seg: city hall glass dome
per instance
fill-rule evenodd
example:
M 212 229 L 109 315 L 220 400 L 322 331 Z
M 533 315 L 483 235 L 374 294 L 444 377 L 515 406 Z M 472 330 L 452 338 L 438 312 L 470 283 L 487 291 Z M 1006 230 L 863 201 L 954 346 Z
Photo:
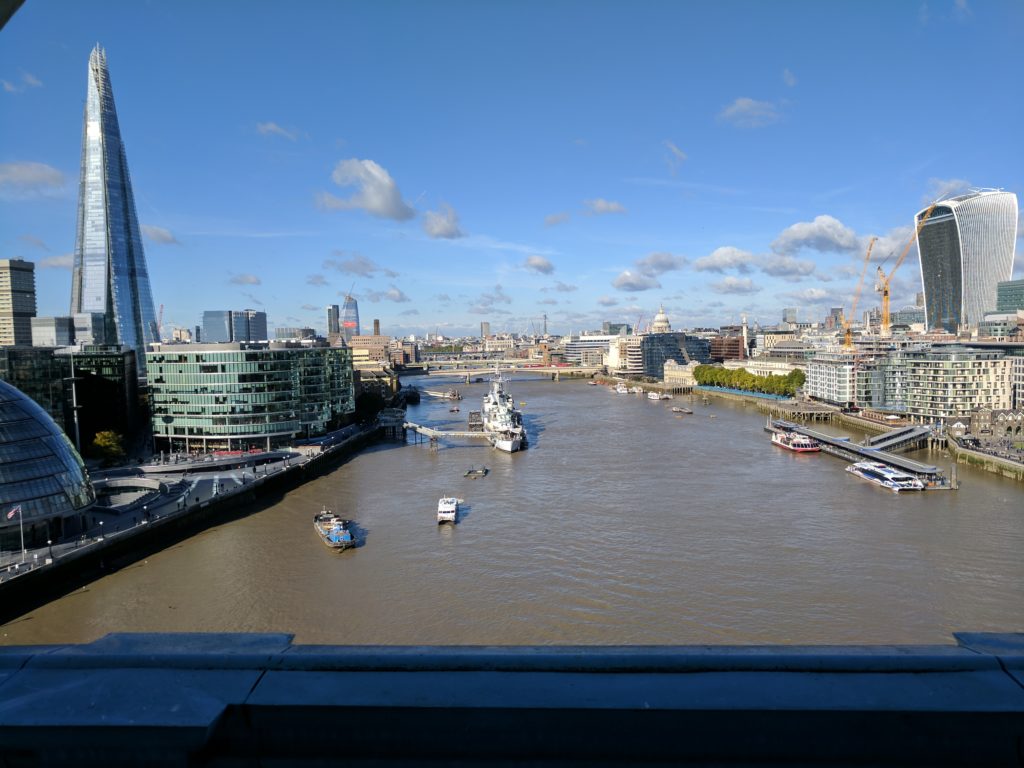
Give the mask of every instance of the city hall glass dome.
M 25 394 L 5 381 L 0 380 L 0 532 L 8 545 L 11 535 L 20 536 L 19 523 L 25 534 L 26 543 L 45 544 L 47 538 L 57 538 L 64 529 L 63 519 L 76 514 L 94 501 L 95 495 L 81 459 L 63 432 L 46 412 Z

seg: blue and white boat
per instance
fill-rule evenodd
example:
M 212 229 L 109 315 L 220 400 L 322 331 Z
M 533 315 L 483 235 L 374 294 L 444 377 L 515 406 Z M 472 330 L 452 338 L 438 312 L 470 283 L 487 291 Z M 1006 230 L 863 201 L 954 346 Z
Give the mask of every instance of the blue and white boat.
M 314 516 L 314 528 L 326 546 L 338 550 L 343 550 L 355 546 L 356 540 L 349 527 L 352 521 L 343 519 L 325 508 Z
M 856 475 L 864 479 L 891 490 L 896 493 L 909 490 L 914 491 L 924 490 L 924 483 L 916 477 L 879 462 L 864 461 L 852 464 L 846 467 L 846 471 Z

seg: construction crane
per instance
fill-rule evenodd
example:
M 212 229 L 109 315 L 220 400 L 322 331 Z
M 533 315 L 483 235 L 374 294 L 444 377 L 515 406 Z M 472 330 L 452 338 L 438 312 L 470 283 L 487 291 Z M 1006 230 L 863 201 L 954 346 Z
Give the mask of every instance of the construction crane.
M 908 241 L 899 257 L 887 275 L 883 270 L 881 265 L 877 268 L 875 290 L 882 294 L 881 326 L 880 335 L 887 338 L 891 333 L 890 324 L 890 284 L 894 274 L 903 262 L 909 252 L 911 245 L 915 242 L 921 230 L 940 201 L 936 201 L 931 204 L 918 221 L 913 235 Z
M 873 236 L 869 242 L 862 269 L 858 283 L 854 293 L 851 305 L 849 318 L 843 317 L 844 335 L 844 349 L 848 351 L 853 349 L 851 324 L 856 315 L 856 308 L 863 285 L 872 250 L 874 245 L 878 238 Z

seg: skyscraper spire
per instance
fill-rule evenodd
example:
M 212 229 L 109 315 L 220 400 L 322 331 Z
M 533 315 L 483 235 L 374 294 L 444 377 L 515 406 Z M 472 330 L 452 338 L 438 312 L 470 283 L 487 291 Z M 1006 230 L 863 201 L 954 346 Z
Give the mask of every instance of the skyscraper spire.
M 139 376 L 145 376 L 145 352 L 148 344 L 158 340 L 158 330 L 124 146 L 121 138 L 104 49 L 97 43 L 89 58 L 88 87 L 84 117 L 76 239 L 73 266 L 71 313 L 101 313 L 105 318 L 106 342 L 124 344 L 136 351 Z

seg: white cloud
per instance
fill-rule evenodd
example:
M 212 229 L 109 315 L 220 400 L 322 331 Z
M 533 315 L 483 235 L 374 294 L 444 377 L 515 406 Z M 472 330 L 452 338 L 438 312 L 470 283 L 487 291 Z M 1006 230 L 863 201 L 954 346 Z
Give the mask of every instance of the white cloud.
M 602 306 L 606 307 L 610 307 L 615 306 L 619 303 L 617 298 L 609 296 L 602 296 L 597 299 L 597 303 Z
M 821 252 L 832 252 L 847 253 L 859 251 L 861 247 L 860 241 L 852 229 L 830 215 L 819 215 L 811 222 L 798 222 L 785 229 L 771 245 L 776 254 L 791 255 L 805 248 Z
M 29 87 L 42 87 L 43 83 L 36 77 L 27 71 L 21 70 L 22 81 Z
M 263 122 L 257 124 L 256 128 L 259 133 L 264 136 L 273 135 L 281 136 L 291 141 L 295 141 L 300 134 L 294 129 L 287 129 L 274 122 Z
M 25 235 L 20 235 L 18 239 L 38 249 L 47 251 L 50 250 L 47 244 L 43 240 L 33 235 L 27 234 Z
M 551 298 L 547 298 L 539 301 L 538 302 L 539 305 L 554 306 L 559 304 L 558 300 Z
M 430 238 L 446 239 L 455 239 L 465 236 L 459 227 L 459 217 L 455 210 L 448 204 L 442 203 L 438 212 L 426 211 L 423 223 L 423 229 Z
M 759 266 L 762 272 L 771 276 L 784 277 L 805 277 L 814 273 L 816 266 L 814 261 L 798 259 L 787 255 L 770 255 L 764 257 Z
M 41 259 L 37 262 L 38 266 L 43 269 L 66 269 L 71 270 L 73 267 L 73 254 L 70 253 L 57 256 L 48 257 Z
M 687 160 L 687 155 L 670 140 L 664 140 L 663 144 L 668 150 L 667 162 L 670 172 L 674 177 L 680 165 Z
M 409 309 L 398 313 L 402 316 L 413 316 L 421 314 L 418 309 Z
M 831 292 L 821 288 L 813 287 L 799 291 L 789 292 L 782 295 L 786 298 L 797 302 L 816 303 L 820 303 L 828 301 L 835 303 L 838 299 Z
M 637 292 L 659 288 L 661 287 L 660 282 L 654 277 L 637 272 L 632 272 L 629 270 L 624 270 L 612 283 L 613 287 L 619 290 L 630 292 Z
M 373 277 L 378 271 L 389 277 L 397 277 L 398 273 L 377 264 L 372 260 L 358 253 L 347 256 L 344 251 L 336 250 L 334 255 L 345 257 L 340 259 L 328 259 L 323 262 L 323 268 L 335 270 L 345 274 L 352 274 L 364 277 Z
M 683 256 L 676 256 L 670 253 L 664 252 L 654 252 L 643 258 L 636 261 L 636 266 L 642 274 L 649 276 L 656 277 L 666 272 L 679 270 L 684 268 L 688 262 L 687 258 Z
M 625 213 L 626 209 L 619 202 L 606 200 L 602 198 L 585 200 L 584 204 L 591 215 L 600 215 L 620 213 Z
M 545 216 L 544 220 L 544 224 L 546 227 L 555 226 L 569 220 L 570 216 L 569 212 L 560 212 Z
M 149 240 L 156 243 L 165 244 L 171 244 L 180 245 L 180 243 L 173 234 L 168 229 L 157 226 L 142 224 L 141 226 L 142 234 Z
M 14 162 L 12 163 L 0 163 L 0 199 L 13 200 L 24 200 L 47 196 L 53 196 L 63 191 L 65 181 L 64 176 L 60 171 L 46 164 L 34 162 Z
M 718 248 L 709 255 L 695 260 L 692 267 L 696 270 L 721 273 L 730 269 L 734 269 L 741 273 L 748 273 L 756 259 L 754 255 L 747 251 L 730 246 L 724 246 Z
M 387 291 L 370 291 L 365 294 L 370 302 L 375 303 L 386 300 L 398 303 L 404 303 L 412 301 L 407 295 L 393 284 L 391 284 Z
M 306 284 L 313 286 L 325 286 L 330 285 L 326 279 L 323 275 L 319 274 L 312 274 L 307 277 Z
M 529 255 L 523 264 L 523 267 L 534 272 L 547 275 L 554 273 L 555 267 L 551 261 L 544 256 L 536 255 Z
M 446 293 L 435 295 L 435 299 L 440 302 L 445 303 L 449 302 L 453 299 Z
M 231 276 L 229 283 L 240 285 L 261 285 L 261 279 L 255 275 L 246 273 Z
M 4 91 L 8 93 L 16 93 L 20 91 L 14 84 L 9 81 L 4 79 L 0 79 L 0 85 L 2 85 Z
M 780 117 L 777 106 L 772 102 L 760 101 L 741 96 L 719 113 L 719 119 L 725 121 L 742 128 L 748 128 L 761 127 L 776 122 Z
M 554 288 L 559 292 L 573 292 L 578 290 L 578 286 L 565 283 L 561 281 L 556 281 Z
M 403 200 L 399 189 L 387 170 L 371 160 L 362 160 L 351 158 L 339 162 L 332 174 L 332 180 L 340 187 L 357 187 L 357 191 L 350 197 L 342 199 L 323 191 L 318 198 L 319 205 L 326 209 L 359 209 L 378 217 L 401 221 L 409 220 L 415 216 L 415 210 Z
M 760 288 L 755 285 L 750 277 L 740 278 L 732 276 L 727 276 L 722 280 L 710 286 L 713 291 L 720 294 L 751 294 L 760 291 Z
M 790 88 L 794 87 L 797 83 L 797 79 L 790 69 L 787 68 L 783 70 L 782 77 L 784 83 Z
M 321 307 L 311 304 L 304 304 L 300 307 L 304 310 L 309 311 L 320 311 Z

